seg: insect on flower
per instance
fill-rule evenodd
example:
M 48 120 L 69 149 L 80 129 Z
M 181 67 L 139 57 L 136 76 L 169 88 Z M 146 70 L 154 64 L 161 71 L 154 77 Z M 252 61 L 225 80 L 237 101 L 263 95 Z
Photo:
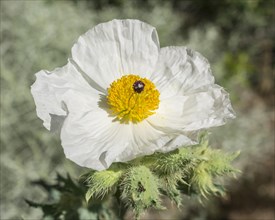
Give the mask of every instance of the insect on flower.
M 210 127 L 223 125 L 227 119 L 234 118 L 234 112 L 231 106 L 228 93 L 221 87 L 214 83 L 214 79 L 208 61 L 199 53 L 185 47 L 168 47 L 160 48 L 156 29 L 150 25 L 138 20 L 114 20 L 97 25 L 79 38 L 72 48 L 72 57 L 65 66 L 51 71 L 41 70 L 36 75 L 36 82 L 32 85 L 31 90 L 36 106 L 37 114 L 44 122 L 44 126 L 50 130 L 57 124 L 61 126 L 61 143 L 67 158 L 82 166 L 98 170 L 106 169 L 114 162 L 125 162 L 140 156 L 147 155 L 157 152 L 169 152 L 179 147 L 196 144 L 197 132 Z

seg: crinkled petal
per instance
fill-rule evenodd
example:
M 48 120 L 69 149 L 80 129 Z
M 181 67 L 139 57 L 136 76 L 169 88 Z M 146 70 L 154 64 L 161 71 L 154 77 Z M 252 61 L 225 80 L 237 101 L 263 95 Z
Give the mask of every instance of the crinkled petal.
M 132 131 L 131 136 L 128 137 L 130 145 L 114 160 L 117 161 L 128 161 L 137 157 L 145 155 L 148 155 L 160 150 L 166 143 L 170 141 L 172 137 L 159 130 L 158 130 L 153 127 L 145 120 L 141 122 L 136 124 L 130 124 L 128 125 L 130 130 Z
M 133 135 L 130 140 L 131 144 L 117 157 L 115 161 L 127 161 L 141 156 L 153 154 L 155 152 L 168 152 L 178 148 L 182 146 L 193 145 L 197 143 L 194 137 L 190 132 L 186 132 L 188 135 L 179 134 L 175 134 L 158 129 L 150 124 L 147 120 L 137 124 L 132 124 Z
M 151 125 L 148 121 L 144 121 L 144 122 L 134 125 L 133 130 L 133 147 L 140 149 L 140 153 L 131 156 L 132 150 L 131 148 L 126 149 L 131 152 L 126 157 L 133 158 L 144 155 L 149 155 L 155 152 L 168 152 L 173 150 L 183 145 L 191 145 L 196 144 L 196 141 L 192 139 L 193 137 L 185 135 L 179 134 L 174 134 L 171 132 L 166 132 L 155 127 Z
M 84 94 L 86 94 L 90 97 L 98 96 L 98 92 L 91 87 L 77 70 L 70 60 L 69 60 L 68 64 L 61 68 L 58 68 L 50 72 L 45 70 L 42 70 L 36 73 L 36 79 L 35 83 L 31 87 L 31 92 L 33 96 L 36 106 L 37 116 L 44 121 L 43 125 L 49 130 L 50 130 L 54 122 L 53 120 L 55 116 L 66 116 L 67 114 L 66 102 L 69 100 L 71 101 L 76 100 Z M 73 90 L 69 95 L 68 93 Z
M 116 122 L 113 123 L 107 112 L 95 106 L 95 108 L 85 108 L 80 100 L 79 104 L 83 111 L 75 111 L 71 108 L 73 104 L 72 102 L 67 109 L 73 113 L 68 115 L 63 125 L 61 132 L 61 139 L 65 154 L 67 158 L 82 166 L 98 170 L 106 169 L 113 162 L 106 159 L 111 148 L 114 157 L 123 150 L 128 144 L 123 135 L 129 136 L 130 130 Z
M 177 95 L 184 95 L 196 92 L 214 84 L 214 78 L 211 72 L 210 66 L 207 60 L 199 53 L 185 47 L 164 47 L 166 48 L 161 48 L 158 62 L 152 75 L 151 79 L 155 84 L 161 93 L 161 98 L 165 98 Z
M 79 165 L 97 170 L 107 169 L 113 162 L 125 162 L 140 156 L 152 154 L 157 151 L 162 152 L 167 152 L 177 148 L 184 142 L 186 145 L 195 143 L 192 140 L 185 136 L 171 135 L 155 128 L 145 120 L 137 124 L 124 124 L 114 120 L 108 113 L 104 107 L 94 106 L 94 108 L 88 108 L 82 106 L 84 102 L 81 99 L 77 102 L 71 103 L 67 103 L 68 110 L 70 113 L 67 117 L 63 125 L 61 132 L 61 136 L 62 144 L 66 157 Z M 75 105 L 82 109 L 81 113 L 72 107 Z
M 62 144 L 66 157 L 79 165 L 97 170 L 107 169 L 113 162 L 127 161 L 136 157 L 154 152 L 154 150 L 163 146 L 163 142 L 159 141 L 156 141 L 162 133 L 150 126 L 151 128 L 146 127 L 145 131 L 143 130 L 145 127 L 140 124 L 136 127 L 131 124 L 122 124 L 118 121 L 114 121 L 105 110 L 98 107 L 93 110 L 82 108 L 83 111 L 79 112 L 71 110 L 71 106 L 69 103 L 68 108 L 74 114 L 69 114 L 64 123 L 61 132 L 61 136 Z M 149 148 L 152 142 L 155 148 Z M 81 106 L 81 101 L 76 104 Z
M 151 74 L 158 58 L 159 46 L 158 36 L 155 28 L 141 21 L 127 19 L 129 20 L 115 20 L 97 25 L 79 38 L 72 48 L 72 58 L 85 73 L 92 79 L 103 89 L 108 88 L 111 83 L 122 76 L 122 75 L 131 74 L 139 75 L 143 77 Z
M 32 91 L 37 107 L 37 112 L 40 118 L 45 121 L 45 125 L 49 130 L 52 125 L 52 114 L 64 116 L 64 121 L 61 130 L 61 143 L 67 158 L 80 165 L 95 169 L 106 169 L 123 149 L 129 145 L 129 141 L 125 138 L 131 136 L 131 130 L 127 127 L 122 125 L 118 122 L 113 122 L 113 118 L 104 110 L 105 106 L 102 100 L 103 95 L 96 92 L 82 77 L 76 70 L 74 66 L 70 62 L 65 67 L 57 69 L 50 73 L 45 71 L 37 73 L 37 79 L 35 83 L 32 87 Z M 104 159 L 112 151 L 110 159 Z
M 228 93 L 224 91 L 222 87 L 215 85 L 210 86 L 207 91 L 198 92 L 193 94 L 187 95 L 181 95 L 175 96 L 162 100 L 156 114 L 152 115 L 148 120 L 152 125 L 158 129 L 162 130 L 166 132 L 175 133 L 179 132 L 183 134 L 187 132 L 223 125 L 227 120 L 235 117 L 235 114 L 233 110 L 230 102 Z
M 141 144 L 141 140 L 135 140 L 133 137 L 132 124 L 123 124 L 113 119 L 103 107 L 95 106 L 92 109 L 83 107 L 80 99 L 78 103 L 68 103 L 68 110 L 71 112 L 66 119 L 61 130 L 61 136 L 62 144 L 65 153 L 68 158 L 80 165 L 86 167 L 98 170 L 106 169 L 115 161 L 126 161 L 130 159 L 127 154 L 123 154 L 127 157 L 119 156 L 121 154 L 127 149 L 132 149 L 132 155 L 140 154 L 141 150 L 138 148 L 143 146 L 141 145 L 137 146 L 136 143 Z M 73 105 L 77 104 L 82 110 L 81 112 L 73 109 Z M 146 138 L 142 141 L 146 142 Z
M 169 152 L 181 146 L 196 144 L 196 134 L 201 129 L 222 125 L 227 119 L 235 117 L 228 95 L 220 86 L 214 84 L 214 80 L 207 60 L 200 54 L 184 47 L 172 47 L 162 48 L 159 54 L 159 43 L 157 33 L 154 27 L 137 20 L 115 20 L 98 25 L 79 38 L 72 48 L 72 58 L 67 65 L 51 72 L 42 70 L 36 74 L 37 78 L 31 89 L 37 108 L 37 114 L 44 122 L 44 126 L 48 129 L 52 129 L 56 123 L 61 125 L 61 141 L 66 157 L 79 165 L 97 170 L 107 169 L 113 162 L 125 162 L 140 156 L 151 154 L 155 152 Z M 107 90 L 111 83 L 126 74 L 133 74 L 150 79 L 156 86 L 160 93 L 160 103 L 156 113 L 139 123 L 121 123 L 112 116 L 106 100 Z

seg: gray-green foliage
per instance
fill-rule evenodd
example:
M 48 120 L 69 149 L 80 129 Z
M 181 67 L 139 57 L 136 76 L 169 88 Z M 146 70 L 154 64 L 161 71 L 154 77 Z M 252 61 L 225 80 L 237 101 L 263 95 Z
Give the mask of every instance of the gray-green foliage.
M 86 18 L 86 22 L 81 21 L 78 15 L 80 11 L 61 1 L 54 5 L 48 5 L 42 1 L 1 1 L 1 151 L 1 205 L 1 218 L 18 218 L 18 215 L 25 215 L 27 210 L 22 197 L 37 197 L 37 188 L 33 189 L 29 186 L 29 181 L 36 178 L 49 176 L 53 177 L 54 171 L 60 168 L 60 172 L 64 172 L 64 163 L 67 164 L 65 169 L 72 170 L 68 166 L 72 167 L 70 163 L 64 161 L 64 157 L 58 139 L 53 135 L 48 133 L 42 126 L 41 121 L 37 119 L 34 103 L 30 93 L 30 86 L 34 81 L 34 73 L 42 69 L 52 69 L 65 63 L 68 56 L 74 39 L 90 25 L 94 25 L 89 20 L 90 15 L 87 13 Z M 20 210 L 17 211 L 18 207 L 24 207 L 26 211 Z M 34 217 L 38 217 L 39 213 L 33 213 Z M 65 10 L 67 14 L 64 15 Z
M 30 180 L 41 178 L 53 179 L 57 170 L 61 173 L 68 171 L 72 176 L 80 170 L 65 158 L 57 136 L 48 133 L 42 126 L 42 122 L 37 118 L 33 101 L 30 92 L 30 86 L 35 80 L 34 73 L 42 69 L 51 70 L 66 63 L 66 59 L 70 56 L 70 48 L 77 37 L 93 26 L 101 22 L 116 18 L 135 18 L 146 21 L 157 28 L 162 46 L 171 45 L 187 45 L 203 54 L 210 61 L 215 77 L 239 102 L 234 102 L 233 106 L 237 113 L 238 118 L 228 125 L 214 130 L 211 143 L 216 146 L 225 148 L 229 151 L 242 149 L 242 155 L 237 161 L 237 166 L 242 169 L 249 166 L 248 170 L 243 177 L 249 181 L 253 181 L 253 171 L 261 165 L 274 146 L 274 129 L 271 125 L 274 118 L 274 110 L 267 109 L 262 101 L 248 89 L 248 76 L 256 76 L 260 77 L 265 75 L 266 65 L 259 65 L 251 69 L 251 64 L 257 65 L 251 58 L 262 58 L 265 64 L 267 54 L 260 50 L 270 38 L 266 37 L 266 33 L 274 32 L 274 28 L 269 28 L 273 11 L 271 5 L 272 0 L 236 1 L 223 1 L 232 6 L 230 11 L 227 6 L 218 10 L 219 16 L 211 23 L 207 23 L 202 26 L 193 27 L 188 31 L 182 28 L 185 19 L 196 12 L 198 8 L 194 8 L 187 14 L 176 12 L 171 6 L 170 1 L 147 1 L 154 6 L 141 8 L 137 7 L 126 0 L 120 8 L 109 6 L 102 10 L 88 9 L 83 1 L 79 1 L 76 5 L 69 1 L 51 1 L 1 0 L 1 91 L 1 161 L 1 208 L 0 213 L 2 219 L 18 219 L 22 216 L 27 219 L 40 219 L 42 214 L 35 209 L 29 209 L 25 203 L 24 198 L 41 201 L 47 196 L 36 188 L 29 185 Z M 166 193 L 179 202 L 178 190 L 170 187 L 173 181 L 167 173 L 163 179 L 162 187 L 166 185 Z M 185 205 L 181 208 L 187 216 L 191 201 L 181 201 Z M 220 35 L 221 26 L 231 29 L 231 34 Z M 244 13 L 239 13 L 234 5 L 243 4 L 249 7 L 243 9 Z M 185 4 L 195 3 L 199 5 L 206 1 L 184 1 Z M 238 22 L 234 24 L 227 17 L 238 18 Z M 175 171 L 176 176 L 180 179 L 181 173 Z M 272 86 L 272 80 L 267 80 L 267 84 Z M 182 39 L 185 32 L 188 38 Z M 267 44 L 267 50 L 272 47 Z M 268 5 L 262 8 L 262 4 Z M 208 212 L 201 209 L 200 212 Z M 218 2 L 214 0 L 212 4 Z
M 107 203 L 110 203 L 114 201 L 94 201 L 89 204 L 85 203 L 85 197 L 86 187 L 79 183 L 74 182 L 68 174 L 65 178 L 59 174 L 57 174 L 56 183 L 54 184 L 50 184 L 45 180 L 42 179 L 38 181 L 33 182 L 33 185 L 39 186 L 43 188 L 47 193 L 47 202 L 43 203 L 39 203 L 28 200 L 25 202 L 31 207 L 36 208 L 40 208 L 43 213 L 43 220 L 52 220 L 56 219 L 61 220 L 75 220 L 100 219 L 98 220 L 109 219 L 116 220 L 117 216 L 115 210 L 110 210 L 111 205 Z
M 57 67 L 63 66 L 70 55 L 70 50 L 73 44 L 78 37 L 96 24 L 116 18 L 134 18 L 146 21 L 157 27 L 162 45 L 167 45 L 172 41 L 179 42 L 180 38 L 175 32 L 179 27 L 178 19 L 168 3 L 164 5 L 158 5 L 151 11 L 141 10 L 128 2 L 121 8 L 109 7 L 101 11 L 88 9 L 82 0 L 77 5 L 70 1 L 28 1 L 20 0 L 8 1 L 2 0 L 1 5 L 1 119 L 1 203 L 1 218 L 7 219 L 21 216 L 31 218 L 39 218 L 41 213 L 28 208 L 23 198 L 30 198 L 42 200 L 46 195 L 37 189 L 29 186 L 29 180 L 41 178 L 54 178 L 56 170 L 62 173 L 68 172 L 72 175 L 79 172 L 79 168 L 65 158 L 60 145 L 59 137 L 48 132 L 37 117 L 33 100 L 30 93 L 30 87 L 35 79 L 34 74 L 42 69 L 52 70 Z M 168 26 L 163 20 L 170 22 Z M 163 19 L 159 19 L 160 15 Z

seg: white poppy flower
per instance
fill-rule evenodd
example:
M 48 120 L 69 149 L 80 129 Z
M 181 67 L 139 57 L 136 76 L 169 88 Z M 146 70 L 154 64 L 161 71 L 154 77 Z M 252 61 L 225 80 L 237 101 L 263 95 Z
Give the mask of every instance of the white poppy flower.
M 72 48 L 72 57 L 64 67 L 50 71 L 42 70 L 36 74 L 37 79 L 30 89 L 35 101 L 38 116 L 44 121 L 44 126 L 49 130 L 60 123 L 61 131 L 61 141 L 66 157 L 82 166 L 98 170 L 106 169 L 114 162 L 125 162 L 140 156 L 151 154 L 155 152 L 167 152 L 182 146 L 196 144 L 196 135 L 199 130 L 224 124 L 228 118 L 235 118 L 228 95 L 223 88 L 215 84 L 208 61 L 199 53 L 184 47 L 166 47 L 160 49 L 158 37 L 155 28 L 143 22 L 136 20 L 113 20 L 109 22 L 100 24 L 90 30 L 79 38 Z

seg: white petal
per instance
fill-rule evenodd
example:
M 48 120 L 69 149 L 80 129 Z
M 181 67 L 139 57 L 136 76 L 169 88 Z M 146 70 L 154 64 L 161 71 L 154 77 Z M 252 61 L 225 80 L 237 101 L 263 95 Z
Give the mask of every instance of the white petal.
M 181 146 L 192 145 L 198 143 L 190 138 L 191 136 L 193 139 L 193 134 L 188 137 L 186 135 L 174 134 L 170 132 L 164 132 L 155 128 L 149 123 L 146 120 L 140 123 L 132 125 L 133 137 L 129 140 L 131 144 L 117 157 L 115 161 L 127 161 L 141 156 L 153 154 L 155 152 L 168 152 L 173 150 Z M 189 134 L 191 133 L 186 132 Z
M 112 118 L 108 117 L 108 113 L 101 109 L 96 107 L 92 109 L 86 108 L 79 103 L 78 103 L 83 111 L 70 111 L 74 114 L 69 114 L 64 123 L 61 132 L 61 139 L 65 154 L 67 157 L 79 165 L 98 170 L 107 169 L 113 161 L 106 159 L 111 150 L 114 157 L 122 151 L 124 150 L 128 143 L 122 135 L 129 136 L 130 130 L 116 122 L 112 123 Z
M 193 131 L 223 125 L 227 119 L 235 118 L 235 115 L 230 102 L 228 93 L 225 92 L 223 88 L 217 85 L 211 85 L 206 92 L 200 92 L 184 96 L 182 95 L 172 97 L 162 100 L 156 114 L 151 116 L 148 120 L 151 124 L 157 128 L 166 132 L 174 133 L 181 132 L 182 134 L 186 134 L 186 132 Z
M 68 64 L 61 68 L 58 68 L 51 72 L 44 70 L 39 71 L 36 75 L 36 79 L 35 83 L 31 87 L 31 91 L 36 105 L 36 109 L 38 117 L 42 119 L 46 128 L 50 130 L 53 124 L 53 119 L 54 115 L 61 116 L 67 116 L 66 101 L 78 100 L 78 96 L 82 96 L 82 94 L 89 94 L 92 98 L 97 93 L 84 79 L 80 73 L 76 69 L 69 60 Z M 67 94 L 71 91 L 75 91 L 69 95 Z
M 184 135 L 177 134 L 173 134 L 168 132 L 164 132 L 157 129 L 150 125 L 150 123 L 146 122 L 141 125 L 141 123 L 137 124 L 135 128 L 133 129 L 134 133 L 134 144 L 130 147 L 125 150 L 122 155 L 119 155 L 118 161 L 125 161 L 141 156 L 145 155 L 149 155 L 155 152 L 168 152 L 173 150 L 181 146 L 192 145 L 198 143 L 190 138 Z M 139 152 L 135 149 L 139 148 Z M 124 159 L 127 158 L 127 160 Z
M 104 108 L 96 106 L 93 108 L 87 108 L 81 104 L 84 101 L 80 100 L 76 104 L 82 111 L 77 111 L 72 108 L 73 103 L 67 105 L 70 113 L 64 123 L 61 132 L 62 145 L 66 156 L 73 161 L 82 166 L 98 170 L 107 169 L 113 162 L 128 161 L 138 156 L 150 154 L 164 146 L 171 138 L 169 137 L 165 137 L 164 133 L 155 129 L 145 121 L 138 124 L 123 124 L 113 119 Z
M 163 152 L 167 152 L 177 148 L 183 144 L 194 144 L 191 140 L 185 136 L 173 135 L 167 134 L 153 127 L 145 120 L 137 124 L 123 124 L 114 120 L 103 108 L 96 106 L 93 108 L 88 108 L 82 105 L 86 102 L 80 99 L 78 102 L 74 102 L 82 111 L 77 111 L 73 109 L 73 103 L 67 103 L 68 111 L 70 112 L 63 125 L 61 132 L 62 144 L 66 157 L 79 165 L 97 170 L 102 170 L 107 168 L 114 162 L 125 162 L 140 156 L 151 154 L 157 151 Z
M 185 47 L 166 47 L 161 49 L 160 54 L 158 62 L 151 79 L 154 82 L 161 93 L 161 97 L 164 98 L 176 95 L 183 95 L 193 93 L 197 91 L 202 90 L 206 87 L 210 85 L 214 84 L 214 78 L 211 72 L 209 63 L 204 57 L 197 52 L 194 51 Z
M 150 75 L 158 59 L 159 47 L 159 43 L 157 33 L 155 28 L 143 22 L 136 20 L 112 20 L 112 21 L 100 24 L 95 27 L 80 37 L 72 49 L 72 55 L 73 59 L 83 71 L 99 85 L 104 89 L 108 88 L 111 83 L 115 80 L 126 74 L 134 74 L 144 76 Z
M 129 145 L 118 157 L 115 161 L 128 161 L 137 157 L 154 153 L 155 151 L 159 151 L 167 142 L 171 140 L 171 137 L 161 131 L 156 129 L 149 124 L 146 120 L 136 124 L 130 124 L 129 130 L 130 129 L 132 130 L 132 134 L 128 139 L 130 144 Z
M 44 126 L 48 129 L 52 129 L 55 123 L 62 124 L 61 133 L 61 141 L 66 157 L 82 166 L 98 170 L 106 169 L 114 162 L 125 162 L 140 156 L 151 154 L 155 152 L 167 152 L 182 146 L 197 144 L 194 135 L 201 129 L 224 124 L 226 119 L 235 117 L 232 109 L 228 94 L 220 87 L 214 84 L 214 80 L 207 60 L 200 54 L 184 47 L 172 47 L 162 48 L 159 55 L 159 43 L 156 30 L 152 26 L 137 20 L 114 20 L 109 22 L 98 25 L 79 38 L 72 48 L 72 58 L 66 66 L 50 72 L 42 70 L 36 74 L 37 78 L 31 89 L 37 108 L 37 114 L 44 122 Z M 154 82 L 160 92 L 160 105 L 156 113 L 140 123 L 123 124 L 116 120 L 110 114 L 106 99 L 107 88 L 115 80 L 126 74 L 134 74 L 148 78 Z
M 163 146 L 159 151 L 162 152 L 169 152 L 183 146 L 187 146 L 194 145 L 198 143 L 197 141 L 192 139 L 191 136 L 183 135 L 177 135 Z M 186 134 L 188 134 L 187 132 Z
M 167 133 L 159 130 L 155 128 L 149 123 L 146 120 L 142 122 L 137 124 L 132 124 L 133 136 L 129 140 L 130 144 L 114 161 L 120 161 L 125 162 L 130 160 L 141 156 L 153 154 L 155 152 L 168 152 L 173 150 L 181 146 L 192 145 L 198 143 L 191 139 L 192 135 L 189 137 L 183 135 Z

